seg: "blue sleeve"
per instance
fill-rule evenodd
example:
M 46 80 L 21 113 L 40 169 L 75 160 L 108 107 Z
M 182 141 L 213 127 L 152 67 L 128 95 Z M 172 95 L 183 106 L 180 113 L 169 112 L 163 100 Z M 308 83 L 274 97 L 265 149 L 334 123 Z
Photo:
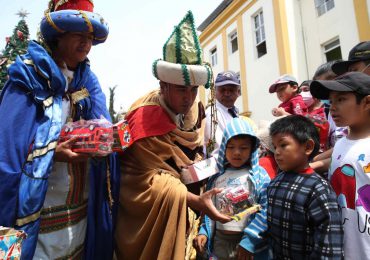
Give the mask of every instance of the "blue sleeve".
M 109 121 L 111 121 L 110 115 L 107 108 L 106 101 L 106 97 L 102 90 L 99 82 L 98 79 L 95 74 L 91 71 L 90 74 L 87 86 L 91 99 L 92 105 L 91 103 L 92 109 L 92 118 L 99 118 L 103 116 Z
M 267 187 L 270 183 L 270 179 L 268 175 L 265 170 L 261 167 L 259 167 L 259 174 L 256 179 L 256 186 L 258 197 L 258 204 L 261 204 L 262 210 L 250 217 L 252 218 L 244 230 L 244 234 L 240 244 L 243 248 L 252 253 L 258 252 L 264 249 L 266 246 L 265 236 L 268 228 L 267 221 Z
M 14 226 L 15 221 L 18 196 L 18 191 L 22 168 L 26 158 L 29 148 L 34 136 L 37 125 L 36 121 L 38 108 L 31 98 L 23 90 L 16 86 L 8 83 L 3 90 L 0 106 L 0 117 L 1 121 L 0 126 L 0 210 L 0 225 L 7 226 Z

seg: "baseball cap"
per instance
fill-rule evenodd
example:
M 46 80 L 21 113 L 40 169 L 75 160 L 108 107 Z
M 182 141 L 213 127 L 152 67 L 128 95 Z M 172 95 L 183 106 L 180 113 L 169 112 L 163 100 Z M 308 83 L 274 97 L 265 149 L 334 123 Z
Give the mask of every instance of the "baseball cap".
M 313 81 L 310 86 L 310 91 L 313 96 L 319 99 L 328 99 L 329 97 L 330 91 L 351 92 L 355 92 L 362 95 L 370 95 L 370 76 L 364 73 L 360 72 L 348 72 L 338 77 L 333 80 L 321 80 Z
M 340 75 L 348 71 L 348 67 L 352 64 L 361 61 L 370 60 L 370 41 L 363 41 L 365 42 L 361 42 L 351 49 L 349 53 L 348 59 L 349 60 L 345 61 L 338 62 L 332 65 L 332 69 L 335 74 Z
M 287 83 L 295 83 L 293 84 L 298 85 L 297 81 L 293 76 L 286 74 L 282 75 L 269 87 L 269 93 L 273 93 L 276 92 L 277 85 Z
M 215 85 L 217 88 L 218 86 L 231 85 L 240 86 L 240 80 L 238 76 L 235 72 L 231 71 L 229 71 L 219 72 L 216 78 Z

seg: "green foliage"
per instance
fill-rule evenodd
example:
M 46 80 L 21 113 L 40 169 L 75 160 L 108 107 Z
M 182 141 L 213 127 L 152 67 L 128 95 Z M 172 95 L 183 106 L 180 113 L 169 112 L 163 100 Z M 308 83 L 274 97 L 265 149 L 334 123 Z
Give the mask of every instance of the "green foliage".
M 29 39 L 29 31 L 28 26 L 25 20 L 21 19 L 16 26 L 13 31 L 13 35 L 11 37 L 7 37 L 6 44 L 5 48 L 0 56 L 0 91 L 3 87 L 7 79 L 7 70 L 9 66 L 13 63 L 18 55 L 25 54 L 27 50 Z

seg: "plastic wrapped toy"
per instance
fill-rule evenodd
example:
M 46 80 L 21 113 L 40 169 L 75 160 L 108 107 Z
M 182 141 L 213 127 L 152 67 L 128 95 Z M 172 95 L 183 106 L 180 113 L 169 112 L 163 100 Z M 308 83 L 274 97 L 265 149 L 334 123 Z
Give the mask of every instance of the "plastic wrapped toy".
M 79 153 L 86 153 L 99 156 L 105 156 L 112 153 L 112 146 L 114 141 L 113 136 L 113 126 L 110 122 L 103 118 L 101 119 L 85 120 L 81 120 L 67 123 L 63 127 L 60 135 L 59 142 L 63 142 L 68 140 L 72 138 L 76 138 L 76 142 L 73 143 L 71 147 L 72 151 Z
M 225 188 L 221 193 L 216 196 L 218 207 L 218 209 L 221 213 L 226 215 L 237 221 L 238 221 L 245 216 L 248 216 L 260 210 L 262 208 L 256 202 L 254 195 L 253 185 L 250 182 L 249 185 L 241 185 Z

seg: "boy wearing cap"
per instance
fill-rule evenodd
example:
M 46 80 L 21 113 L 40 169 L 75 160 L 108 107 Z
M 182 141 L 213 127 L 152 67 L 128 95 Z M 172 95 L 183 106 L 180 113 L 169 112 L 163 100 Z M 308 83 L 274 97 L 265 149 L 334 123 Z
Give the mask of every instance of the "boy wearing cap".
M 322 99 L 329 99 L 331 103 L 330 112 L 337 126 L 349 126 L 349 135 L 342 138 L 335 144 L 329 171 L 329 179 L 332 186 L 338 197 L 338 202 L 342 209 L 342 218 L 344 226 L 344 251 L 346 259 L 368 259 L 370 252 L 370 236 L 369 229 L 370 207 L 370 76 L 360 72 L 349 72 L 333 80 L 325 81 L 314 81 L 311 85 L 311 93 L 316 97 Z
M 280 116 L 293 114 L 296 115 L 305 115 L 307 112 L 307 107 L 304 102 L 302 98 L 298 93 L 298 84 L 295 78 L 286 74 L 279 77 L 269 88 L 269 93 L 277 93 L 277 98 L 282 102 L 277 108 L 273 108 L 272 113 L 275 117 Z
M 217 126 L 216 130 L 215 139 L 215 143 L 214 150 L 210 152 L 213 156 L 217 156 L 220 145 L 222 140 L 223 132 L 226 126 L 233 118 L 238 117 L 238 110 L 234 105 L 238 97 L 241 95 L 240 82 L 238 75 L 233 71 L 225 71 L 217 74 L 216 81 L 215 80 L 216 96 Z M 212 127 L 211 108 L 210 106 L 206 111 L 206 121 L 204 137 L 204 144 L 207 145 L 212 135 L 211 130 Z
M 332 69 L 335 74 L 340 75 L 347 72 L 355 71 L 362 72 L 368 75 L 370 75 L 370 41 L 365 41 L 359 43 L 351 49 L 349 53 L 348 60 L 339 62 L 332 65 Z

